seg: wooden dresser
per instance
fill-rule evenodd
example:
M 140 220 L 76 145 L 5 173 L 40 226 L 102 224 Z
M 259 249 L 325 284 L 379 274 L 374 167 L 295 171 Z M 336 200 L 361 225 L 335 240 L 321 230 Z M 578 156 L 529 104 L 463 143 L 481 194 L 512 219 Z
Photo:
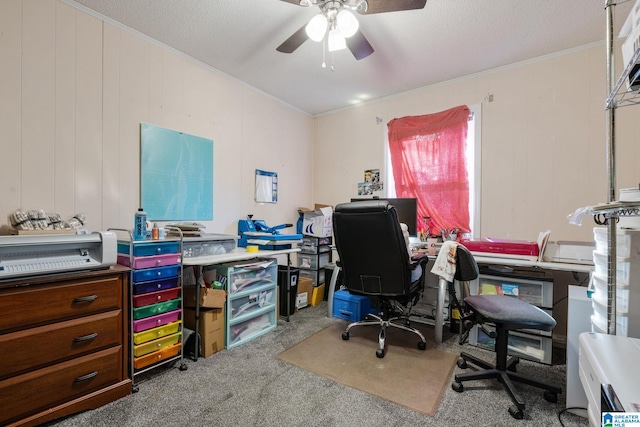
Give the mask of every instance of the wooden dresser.
M 95 408 L 130 394 L 132 387 L 128 366 L 129 344 L 128 312 L 129 308 L 128 267 L 114 266 L 107 269 L 0 282 L 0 425 L 36 425 L 81 411 Z

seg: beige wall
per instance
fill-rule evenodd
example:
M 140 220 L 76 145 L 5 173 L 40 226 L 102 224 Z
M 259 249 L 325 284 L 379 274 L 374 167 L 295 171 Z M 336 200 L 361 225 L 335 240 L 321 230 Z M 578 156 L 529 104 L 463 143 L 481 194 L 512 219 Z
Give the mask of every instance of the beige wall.
M 42 208 L 69 216 L 78 212 L 86 213 L 92 231 L 112 227 L 130 227 L 139 202 L 139 125 L 146 122 L 214 140 L 214 220 L 205 223 L 211 232 L 235 233 L 237 219 L 251 213 L 271 224 L 296 221 L 296 207 L 320 203 L 337 204 L 357 195 L 356 183 L 362 181 L 364 169 L 379 168 L 385 173 L 384 151 L 386 123 L 395 117 L 433 113 L 456 105 L 482 103 L 482 179 L 481 236 L 535 240 L 539 231 L 551 229 L 553 240 L 592 240 L 591 217 L 580 227 L 570 225 L 565 217 L 579 207 L 606 201 L 607 191 L 605 132 L 605 45 L 592 46 L 441 84 L 325 115 L 314 119 L 247 86 L 161 46 L 56 0 L 4 0 L 0 5 L 0 214 L 5 215 L 16 209 Z M 639 107 L 627 107 L 617 111 L 617 188 L 635 187 L 640 181 L 640 135 Z M 279 204 L 258 205 L 253 201 L 254 169 L 258 168 L 279 172 Z M 488 93 L 493 95 L 493 102 L 483 102 Z
M 139 203 L 139 143 L 140 123 L 145 122 L 214 140 L 214 220 L 204 222 L 209 232 L 236 233 L 236 220 L 251 213 L 273 225 L 297 220 L 297 206 L 309 206 L 312 202 L 312 156 L 313 118 L 238 82 L 172 51 L 56 0 L 3 0 L 0 9 L 0 212 L 4 217 L 16 209 L 46 209 L 67 217 L 80 212 L 87 216 L 90 230 L 103 230 L 109 227 L 130 228 Z M 279 203 L 261 205 L 253 202 L 255 168 L 279 172 Z
M 605 45 L 596 45 L 429 87 L 315 118 L 314 179 L 315 202 L 337 204 L 357 195 L 357 183 L 362 181 L 364 169 L 379 168 L 385 176 L 385 144 L 386 124 L 393 118 L 437 112 L 461 104 L 482 104 L 482 153 L 481 237 L 536 240 L 539 231 L 551 230 L 551 240 L 593 240 L 591 217 L 586 218 L 581 227 L 568 224 L 567 216 L 577 208 L 607 201 L 608 181 L 606 170 L 606 114 L 604 108 L 606 94 Z M 640 107 L 633 106 L 617 110 L 617 188 L 636 187 L 640 181 Z M 488 94 L 493 94 L 493 102 L 484 102 Z M 380 117 L 383 121 L 378 125 L 375 117 Z

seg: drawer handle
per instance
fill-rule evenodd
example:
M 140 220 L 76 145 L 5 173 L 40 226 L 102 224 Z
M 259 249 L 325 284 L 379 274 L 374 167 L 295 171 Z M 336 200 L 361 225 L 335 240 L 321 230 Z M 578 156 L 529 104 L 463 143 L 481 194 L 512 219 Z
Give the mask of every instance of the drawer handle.
M 95 339 L 98 335 L 98 333 L 93 333 L 83 336 L 74 338 L 73 341 L 74 342 L 78 342 L 89 341 Z
M 99 297 L 96 295 L 89 295 L 91 296 L 79 297 L 74 298 L 73 302 L 75 303 L 86 302 L 90 302 L 94 301 Z
M 97 376 L 98 372 L 99 371 L 95 371 L 93 372 L 79 377 L 75 377 L 74 380 L 74 382 L 80 382 L 88 380 L 93 378 Z

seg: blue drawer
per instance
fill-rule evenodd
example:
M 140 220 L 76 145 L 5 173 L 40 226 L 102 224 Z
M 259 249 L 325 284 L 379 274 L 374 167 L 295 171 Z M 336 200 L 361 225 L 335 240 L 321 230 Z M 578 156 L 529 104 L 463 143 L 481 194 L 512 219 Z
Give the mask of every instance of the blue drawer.
M 133 256 L 144 256 L 159 255 L 179 252 L 179 242 L 171 241 L 166 242 L 152 241 L 141 241 L 133 243 Z M 130 254 L 130 242 L 119 241 L 117 247 L 117 252 L 123 254 Z
M 133 283 L 133 295 L 139 295 L 151 292 L 163 290 L 173 288 L 179 285 L 178 281 L 179 279 L 177 276 L 172 278 L 159 280 L 154 280 L 146 282 L 138 283 Z
M 365 296 L 353 295 L 345 290 L 339 290 L 334 293 L 333 306 L 333 317 L 335 317 L 350 321 L 359 321 L 364 319 L 371 311 L 369 298 Z
M 172 265 L 161 267 L 153 268 L 137 270 L 132 271 L 132 278 L 133 282 L 139 282 L 169 278 L 179 276 L 180 270 L 180 265 Z

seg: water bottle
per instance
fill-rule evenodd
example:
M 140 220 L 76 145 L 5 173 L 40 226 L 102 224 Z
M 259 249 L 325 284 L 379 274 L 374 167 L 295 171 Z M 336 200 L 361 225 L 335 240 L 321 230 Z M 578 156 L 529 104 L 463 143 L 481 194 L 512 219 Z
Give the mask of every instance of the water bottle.
M 146 227 L 147 217 L 145 213 L 142 208 L 139 208 L 134 217 L 134 227 L 133 234 L 134 240 L 145 240 L 147 232 Z

